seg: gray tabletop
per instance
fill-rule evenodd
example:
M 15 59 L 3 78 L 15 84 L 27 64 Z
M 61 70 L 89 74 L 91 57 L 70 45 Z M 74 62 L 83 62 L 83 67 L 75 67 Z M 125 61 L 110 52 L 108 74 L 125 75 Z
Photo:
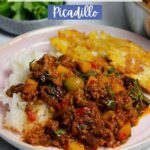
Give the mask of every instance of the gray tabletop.
M 64 25 L 80 23 L 91 24 L 102 24 L 106 25 L 113 26 L 121 28 L 128 30 L 130 30 L 130 29 L 126 21 L 126 19 L 124 11 L 124 6 L 122 2 L 108 3 L 104 2 L 106 3 L 103 3 L 103 19 L 98 21 L 64 21 L 62 24 Z M 1 30 L 0 31 L 0 44 L 2 44 L 10 40 L 16 36 L 14 36 L 9 34 Z M 17 150 L 17 149 L 6 142 L 0 138 L 0 150 Z M 147 148 L 142 148 L 145 150 L 150 150 L 150 147 L 145 147 Z

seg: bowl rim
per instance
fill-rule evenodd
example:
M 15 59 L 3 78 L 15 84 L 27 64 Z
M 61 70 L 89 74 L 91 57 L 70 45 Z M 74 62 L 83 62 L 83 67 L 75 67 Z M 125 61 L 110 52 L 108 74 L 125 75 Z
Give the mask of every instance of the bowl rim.
M 138 38 L 144 39 L 148 42 L 150 41 L 142 36 L 135 33 L 133 33 L 124 29 L 118 29 L 120 28 L 104 25 L 93 25 L 89 24 L 87 25 L 79 23 L 75 25 L 59 25 L 51 28 L 47 27 L 45 28 L 32 31 L 25 33 L 16 37 L 10 41 L 3 44 L 0 48 L 0 54 L 3 50 L 4 49 L 9 47 L 13 44 L 16 44 L 21 41 L 28 38 L 29 37 L 35 36 L 48 31 L 50 32 L 54 30 L 59 31 L 57 30 L 68 28 L 74 28 L 76 26 L 81 27 L 79 26 L 85 27 L 87 28 L 91 26 L 94 30 L 95 28 L 96 27 L 101 29 L 101 32 L 103 28 L 108 29 L 117 30 L 123 33 L 127 33 L 134 37 L 135 35 Z M 24 146 L 23 149 L 38 150 L 43 148 L 37 146 L 34 147 L 28 144 L 24 143 L 20 141 L 15 140 L 3 133 L 1 127 L 0 130 L 0 137 L 7 141 L 11 144 L 18 148 Z M 131 145 L 124 148 L 118 147 L 119 149 L 126 150 L 130 150 L 139 146 L 143 144 L 145 144 L 145 146 L 150 142 L 150 138 L 149 138 L 135 144 L 131 144 Z
M 34 20 L 15 20 L 11 18 L 4 16 L 0 14 L 0 18 L 5 19 L 5 20 L 14 22 L 19 23 L 30 23 L 39 22 L 48 21 L 50 19 L 46 18 Z
M 145 10 L 143 11 L 145 11 L 150 14 L 150 10 L 146 5 L 144 2 L 134 2 Z

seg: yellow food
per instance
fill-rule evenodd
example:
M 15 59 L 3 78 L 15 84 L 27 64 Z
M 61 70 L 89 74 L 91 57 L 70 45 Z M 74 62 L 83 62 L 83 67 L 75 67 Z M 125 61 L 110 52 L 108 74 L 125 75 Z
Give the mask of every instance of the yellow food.
M 122 80 L 115 80 L 114 82 L 113 80 L 112 86 L 112 90 L 116 93 L 118 93 L 125 90 L 122 82 L 120 81 Z
M 122 127 L 119 132 L 119 136 L 120 140 L 126 140 L 131 134 L 131 125 L 132 124 L 128 123 Z
M 78 142 L 77 141 L 73 141 L 69 143 L 68 146 L 68 150 L 85 150 L 84 146 Z
M 79 67 L 81 71 L 85 73 L 91 70 L 92 66 L 91 68 L 91 63 L 86 61 L 83 61 L 79 62 Z
M 103 116 L 103 118 L 107 120 L 111 118 L 114 118 L 115 116 L 115 112 L 110 110 L 110 111 L 105 112 Z
M 57 72 L 60 73 L 66 74 L 69 73 L 69 69 L 61 65 L 60 64 L 57 68 Z
M 24 94 L 25 93 L 35 92 L 37 88 L 38 84 L 39 83 L 34 80 L 30 79 L 28 79 L 27 81 L 26 79 L 25 85 L 26 85 L 23 90 Z
M 81 89 L 84 88 L 84 82 L 81 78 L 73 76 L 68 78 L 67 78 L 64 83 L 65 87 L 69 90 L 73 90 L 81 88 Z
M 134 43 L 128 40 L 124 40 L 119 38 L 112 37 L 111 35 L 107 34 L 104 32 L 99 33 L 94 31 L 87 34 L 74 30 L 70 30 L 66 29 L 68 30 L 62 30 L 58 32 L 58 36 L 51 39 L 51 43 L 54 48 L 60 52 L 76 59 L 87 61 L 102 60 L 104 60 L 101 58 L 107 58 L 107 60 L 110 60 L 109 63 L 121 72 L 130 77 L 134 79 L 138 79 L 140 84 L 146 91 L 150 92 L 150 53 L 145 51 L 140 47 Z M 86 69 L 84 70 L 83 68 L 83 72 L 87 70 Z

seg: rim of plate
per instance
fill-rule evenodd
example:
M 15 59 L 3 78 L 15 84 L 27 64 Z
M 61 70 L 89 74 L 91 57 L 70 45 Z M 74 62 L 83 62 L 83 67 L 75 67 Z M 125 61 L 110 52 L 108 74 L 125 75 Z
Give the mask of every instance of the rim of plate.
M 0 53 L 1 53 L 3 49 L 8 47 L 12 45 L 12 44 L 16 44 L 21 41 L 29 37 L 37 35 L 43 33 L 47 31 L 53 31 L 53 30 L 57 31 L 61 29 L 72 28 L 84 26 L 86 28 L 92 27 L 94 31 L 94 27 L 98 27 L 102 30 L 104 29 L 102 28 L 116 30 L 117 32 L 121 32 L 121 34 L 126 33 L 131 35 L 132 36 L 136 36 L 136 37 L 144 40 L 148 42 L 150 42 L 150 40 L 146 38 L 142 37 L 142 36 L 132 32 L 128 31 L 124 29 L 122 29 L 115 27 L 104 25 L 94 25 L 88 24 L 90 25 L 80 24 L 81 23 L 74 25 L 67 25 L 63 26 L 63 25 L 60 26 L 48 27 L 36 30 L 31 31 L 20 35 L 14 38 L 8 42 L 5 43 L 0 45 Z M 22 141 L 20 140 L 19 142 L 17 139 L 13 139 L 5 134 L 5 130 L 6 131 L 13 134 L 13 133 L 5 129 L 1 128 L 0 129 L 0 137 L 2 138 L 9 143 L 18 148 L 27 149 L 27 148 L 32 150 L 36 150 L 40 149 L 43 150 L 47 150 L 49 148 L 58 149 L 54 147 L 47 147 L 37 146 L 33 146 L 29 144 L 25 143 Z M 119 147 L 115 148 L 116 150 L 119 149 L 127 150 L 132 149 L 145 144 L 145 146 L 150 142 L 150 138 L 146 139 L 144 139 L 144 140 L 138 143 L 132 144 L 122 148 L 123 147 Z
M 94 32 L 94 27 L 99 27 L 101 29 L 105 28 L 106 29 L 111 29 L 122 32 L 123 33 L 127 33 L 131 35 L 132 36 L 137 36 L 135 37 L 140 38 L 148 42 L 150 42 L 150 39 L 149 39 L 138 34 L 127 30 L 115 27 L 106 25 L 101 25 L 95 24 L 97 25 L 87 24 L 89 25 L 85 24 L 78 23 L 75 25 L 61 25 L 60 27 L 60 25 L 52 27 L 50 27 L 52 26 L 39 29 L 36 29 L 22 34 L 17 36 L 9 41 L 8 42 L 4 42 L 4 43 L 0 45 L 0 52 L 4 47 L 8 47 L 10 45 L 20 41 L 21 40 L 23 40 L 23 38 L 27 38 L 34 35 L 37 35 L 44 32 L 51 30 L 58 30 L 68 28 L 73 28 L 79 26 L 84 26 L 85 28 L 92 27 Z

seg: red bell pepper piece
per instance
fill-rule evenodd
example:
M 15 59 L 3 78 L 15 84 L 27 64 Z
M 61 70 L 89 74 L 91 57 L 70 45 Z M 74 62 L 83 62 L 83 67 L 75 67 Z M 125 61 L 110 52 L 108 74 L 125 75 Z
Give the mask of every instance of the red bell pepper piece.
M 120 140 L 125 140 L 129 137 L 124 133 L 121 133 L 119 137 Z
M 77 108 L 76 111 L 76 115 L 81 116 L 82 116 L 90 112 L 90 108 L 86 107 L 81 107 L 83 108 Z
M 35 121 L 36 119 L 36 114 L 32 111 L 28 111 L 27 114 L 29 120 L 31 121 Z
M 93 69 L 97 69 L 98 67 L 97 63 L 93 62 L 91 62 L 91 65 Z

